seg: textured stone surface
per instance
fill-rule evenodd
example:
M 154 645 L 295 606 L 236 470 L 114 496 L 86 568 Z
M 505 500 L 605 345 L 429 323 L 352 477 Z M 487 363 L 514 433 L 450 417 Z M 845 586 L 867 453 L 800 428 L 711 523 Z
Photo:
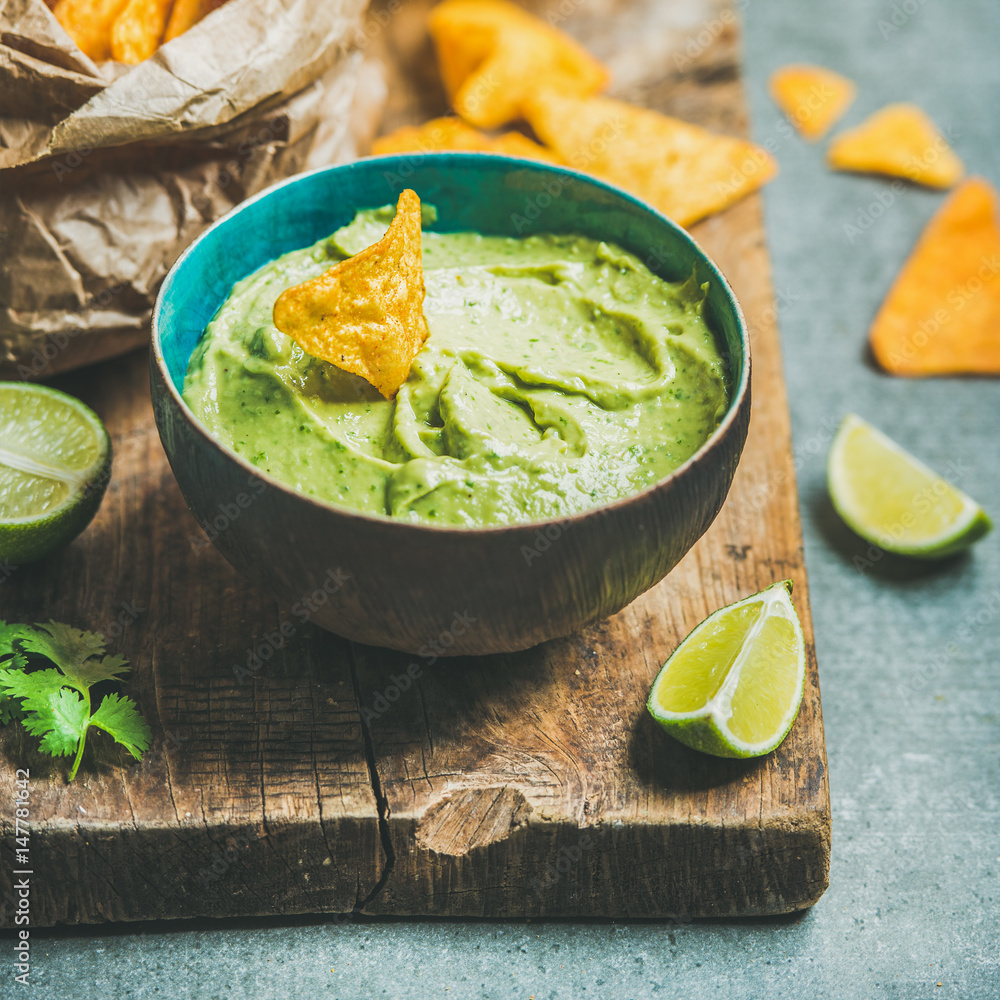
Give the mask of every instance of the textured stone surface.
M 783 174 L 767 191 L 768 226 L 783 335 L 823 694 L 834 820 L 831 888 L 813 910 L 791 918 L 727 923 L 525 923 L 253 921 L 38 934 L 33 977 L 43 996 L 105 998 L 276 996 L 293 987 L 301 1000 L 317 997 L 635 998 L 672 993 L 686 997 L 947 998 L 990 1000 L 1000 994 L 1000 802 L 1000 531 L 984 541 L 973 555 L 934 568 L 906 567 L 885 558 L 862 574 L 852 560 L 865 552 L 836 522 L 823 496 L 823 459 L 831 431 L 843 412 L 853 408 L 942 470 L 954 461 L 962 486 L 1000 516 L 999 381 L 952 379 L 918 382 L 887 379 L 873 371 L 863 354 L 867 322 L 941 194 L 909 189 L 852 245 L 843 228 L 890 186 L 880 180 L 826 172 L 822 147 L 785 135 L 764 88 L 767 71 L 788 61 L 819 61 L 857 79 L 860 95 L 844 121 L 851 124 L 889 100 L 914 99 L 955 136 L 954 144 L 971 169 L 1000 182 L 995 110 L 1000 104 L 1000 8 L 991 0 L 910 3 L 861 0 L 751 0 L 744 7 L 747 71 L 757 141 L 774 138 Z

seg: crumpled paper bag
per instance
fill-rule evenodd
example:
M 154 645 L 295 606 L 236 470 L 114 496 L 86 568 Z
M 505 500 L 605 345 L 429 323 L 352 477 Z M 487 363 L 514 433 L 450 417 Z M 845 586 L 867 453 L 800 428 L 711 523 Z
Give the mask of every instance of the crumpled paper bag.
M 231 0 L 137 67 L 94 63 L 76 48 L 41 0 L 7 0 L 0 8 L 0 377 L 40 378 L 132 349 L 148 337 L 149 315 L 159 284 L 176 257 L 206 226 L 253 193 L 300 170 L 349 160 L 366 151 L 381 115 L 386 90 L 378 66 L 351 50 L 367 0 Z

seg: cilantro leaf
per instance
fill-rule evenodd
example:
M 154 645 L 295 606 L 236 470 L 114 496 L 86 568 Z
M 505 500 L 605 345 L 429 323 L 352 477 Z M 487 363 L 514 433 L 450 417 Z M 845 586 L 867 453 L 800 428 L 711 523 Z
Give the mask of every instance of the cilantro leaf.
M 103 635 L 79 630 L 63 624 L 51 621 L 47 624 L 38 624 L 37 630 L 21 639 L 21 646 L 25 651 L 37 653 L 45 656 L 56 664 L 67 678 L 70 685 L 83 692 L 94 683 L 106 680 L 120 680 L 129 670 L 126 659 L 121 655 L 103 656 L 106 649 Z
M 53 756 L 69 756 L 82 749 L 82 740 L 89 723 L 89 705 L 79 694 L 69 688 L 63 688 L 34 702 L 36 707 L 26 713 L 23 724 L 31 734 L 42 736 L 40 749 Z
M 27 664 L 27 657 L 22 653 L 18 652 L 14 652 L 12 656 L 0 661 L 0 671 L 9 670 L 22 670 Z
M 12 721 L 17 720 L 23 717 L 23 712 L 18 702 L 6 696 L 0 696 L 0 725 L 5 725 Z
M 16 623 L 10 624 L 0 619 L 0 660 L 13 655 L 19 655 L 14 643 L 30 634 L 34 631 L 28 626 Z M 8 664 L 0 664 L 5 667 Z
M 87 731 L 92 726 L 107 733 L 138 761 L 151 744 L 151 731 L 132 700 L 114 693 L 107 695 L 93 715 L 90 688 L 101 681 L 120 681 L 129 670 L 128 661 L 122 655 L 106 655 L 104 636 L 51 621 L 35 628 L 0 621 L 0 724 L 20 719 L 28 732 L 41 738 L 39 749 L 55 757 L 75 755 L 68 777 L 69 782 L 75 777 L 84 753 Z M 29 662 L 24 653 L 40 654 L 52 661 L 56 668 L 28 670 Z
M 0 689 L 11 698 L 22 699 L 21 708 L 26 711 L 35 711 L 47 705 L 49 696 L 58 692 L 65 684 L 65 679 L 58 670 L 52 668 L 29 672 L 11 669 L 0 671 Z
M 18 702 L 6 696 L 0 696 L 0 725 L 5 725 L 13 721 L 23 718 L 23 710 Z
M 48 624 L 37 623 L 35 630 L 22 641 L 22 645 L 26 650 L 39 653 L 49 658 L 63 670 L 92 656 L 101 656 L 106 649 L 103 637 L 100 633 L 85 632 L 51 620 Z
M 152 737 L 151 731 L 131 699 L 112 693 L 105 696 L 97 710 L 90 719 L 90 725 L 101 729 L 109 734 L 119 743 L 124 746 L 135 759 L 139 760 L 150 744 Z
M 34 630 L 28 626 L 20 624 L 10 624 L 0 619 L 0 724 L 6 724 L 15 719 L 19 719 L 23 714 L 19 703 L 10 696 L 3 693 L 2 678 L 5 671 L 22 670 L 26 664 L 26 658 L 18 649 L 15 643 Z

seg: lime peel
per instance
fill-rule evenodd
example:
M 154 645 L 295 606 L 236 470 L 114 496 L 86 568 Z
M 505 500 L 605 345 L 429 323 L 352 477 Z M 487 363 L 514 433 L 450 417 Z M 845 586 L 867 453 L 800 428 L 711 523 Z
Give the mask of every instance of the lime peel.
M 35 561 L 70 543 L 91 521 L 101 502 L 110 478 L 112 451 L 109 434 L 98 416 L 79 400 L 53 388 L 32 383 L 0 382 L 0 478 L 0 563 L 16 566 Z
M 804 691 L 805 669 L 805 645 L 800 623 L 790 596 L 793 581 L 785 580 L 717 611 L 700 623 L 667 659 L 652 686 L 647 703 L 648 712 L 672 736 L 690 747 L 716 756 L 742 758 L 761 756 L 774 750 L 784 739 L 796 719 Z M 676 708 L 700 695 L 704 695 L 694 708 Z
M 831 445 L 827 462 L 828 491 L 834 508 L 850 529 L 862 538 L 885 551 L 916 558 L 931 559 L 945 558 L 968 548 L 991 530 L 992 522 L 977 502 L 916 458 L 883 433 L 850 412 L 844 418 Z

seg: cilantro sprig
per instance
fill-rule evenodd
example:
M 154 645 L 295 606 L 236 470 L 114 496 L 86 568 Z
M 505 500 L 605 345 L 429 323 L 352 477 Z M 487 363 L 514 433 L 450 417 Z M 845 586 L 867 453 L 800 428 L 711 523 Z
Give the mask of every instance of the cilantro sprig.
M 90 687 L 104 681 L 121 681 L 129 671 L 128 661 L 122 655 L 107 655 L 103 636 L 51 621 L 46 625 L 8 624 L 0 620 L 0 724 L 19 719 L 29 732 L 41 738 L 40 750 L 56 758 L 76 754 L 67 780 L 75 779 L 83 756 L 88 731 L 93 727 L 105 731 L 138 761 L 151 742 L 151 731 L 132 700 L 114 693 L 106 694 L 94 711 Z M 28 654 L 45 656 L 55 668 L 29 669 Z

